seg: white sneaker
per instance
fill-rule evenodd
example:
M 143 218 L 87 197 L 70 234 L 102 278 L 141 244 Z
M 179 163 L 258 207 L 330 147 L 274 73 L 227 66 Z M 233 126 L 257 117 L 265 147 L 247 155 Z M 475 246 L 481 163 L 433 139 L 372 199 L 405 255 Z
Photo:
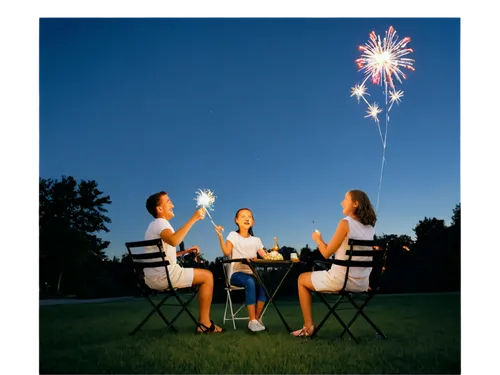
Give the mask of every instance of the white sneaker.
M 265 327 L 260 324 L 257 320 L 250 320 L 248 324 L 248 329 L 253 332 L 256 332 L 265 330 Z
M 262 320 L 257 320 L 260 325 L 264 328 L 264 331 L 266 329 L 264 325 Z

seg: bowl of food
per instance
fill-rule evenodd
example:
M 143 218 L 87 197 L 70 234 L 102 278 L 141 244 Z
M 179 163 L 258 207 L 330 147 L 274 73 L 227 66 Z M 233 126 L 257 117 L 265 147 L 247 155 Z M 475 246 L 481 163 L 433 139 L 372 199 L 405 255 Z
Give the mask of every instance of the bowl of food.
M 283 256 L 281 254 L 276 251 L 272 251 L 268 253 L 264 256 L 265 261 L 266 260 L 269 260 L 274 261 L 279 260 L 283 260 Z

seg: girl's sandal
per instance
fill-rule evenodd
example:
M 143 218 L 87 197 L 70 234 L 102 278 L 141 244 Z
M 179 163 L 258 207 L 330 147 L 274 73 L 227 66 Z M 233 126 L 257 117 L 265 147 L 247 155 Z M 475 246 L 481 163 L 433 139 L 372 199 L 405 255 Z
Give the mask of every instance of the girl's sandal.
M 315 326 L 313 324 L 309 329 L 304 325 L 301 329 L 294 331 L 290 333 L 292 336 L 299 337 L 306 337 L 311 336 L 314 331 Z
M 224 332 L 224 329 L 220 327 L 217 327 L 211 319 L 211 326 L 209 327 L 199 322 L 198 321 L 197 326 L 196 332 L 197 334 L 206 333 L 204 334 L 215 333 L 220 333 Z M 197 329 L 199 328 L 200 330 Z

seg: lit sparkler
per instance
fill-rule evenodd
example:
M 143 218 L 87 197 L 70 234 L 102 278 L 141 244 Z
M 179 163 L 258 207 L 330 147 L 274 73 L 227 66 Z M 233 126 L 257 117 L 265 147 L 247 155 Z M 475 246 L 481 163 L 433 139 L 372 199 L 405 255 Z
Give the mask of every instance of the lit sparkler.
M 351 90 L 351 97 L 355 96 L 359 104 L 360 98 L 364 100 L 368 107 L 366 118 L 372 118 L 377 124 L 383 148 L 382 163 L 376 209 L 378 210 L 379 199 L 385 161 L 385 153 L 387 142 L 387 131 L 389 119 L 389 113 L 394 103 L 399 104 L 403 96 L 403 91 L 395 89 L 395 81 L 402 83 L 402 79 L 407 79 L 402 69 L 414 71 L 414 60 L 405 56 L 413 52 L 413 48 L 407 48 L 407 44 L 412 40 L 408 37 L 399 40 L 395 29 L 391 25 L 383 39 L 373 31 L 369 34 L 369 38 L 368 42 L 358 48 L 362 52 L 361 57 L 355 60 L 359 71 L 363 72 L 365 78 L 360 85 L 358 82 Z M 385 96 L 385 130 L 383 136 L 380 126 L 378 115 L 382 110 L 376 103 L 371 104 L 365 99 L 365 95 L 369 95 L 365 84 L 368 80 L 377 85 L 383 85 L 383 92 Z
M 199 189 L 196 193 L 196 197 L 194 199 L 196 200 L 197 206 L 198 207 L 203 207 L 208 215 L 212 223 L 216 228 L 216 224 L 214 223 L 212 218 L 209 212 L 209 210 L 213 211 L 214 210 L 213 206 L 216 198 L 211 190 L 207 189 L 203 190 Z

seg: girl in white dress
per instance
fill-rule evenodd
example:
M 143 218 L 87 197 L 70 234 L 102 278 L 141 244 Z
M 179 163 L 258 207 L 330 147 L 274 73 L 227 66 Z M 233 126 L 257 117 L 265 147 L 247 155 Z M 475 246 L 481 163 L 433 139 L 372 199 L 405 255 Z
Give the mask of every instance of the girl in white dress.
M 318 246 L 319 250 L 326 260 L 335 254 L 335 259 L 347 260 L 345 252 L 348 247 L 348 238 L 363 240 L 374 240 L 376 215 L 367 194 L 359 190 L 352 190 L 347 192 L 344 199 L 341 203 L 345 217 L 339 221 L 336 231 L 327 245 L 323 240 L 320 232 L 314 231 L 311 236 Z M 345 267 L 334 265 L 327 271 L 303 272 L 298 279 L 298 291 L 300 304 L 304 320 L 303 328 L 290 333 L 295 337 L 310 336 L 314 330 L 314 323 L 312 317 L 312 300 L 311 291 L 328 291 L 335 292 L 340 290 L 343 286 L 345 278 Z M 369 276 L 372 268 L 356 267 L 349 271 L 348 280 L 346 287 L 347 291 L 357 292 L 366 291 L 369 286 Z

